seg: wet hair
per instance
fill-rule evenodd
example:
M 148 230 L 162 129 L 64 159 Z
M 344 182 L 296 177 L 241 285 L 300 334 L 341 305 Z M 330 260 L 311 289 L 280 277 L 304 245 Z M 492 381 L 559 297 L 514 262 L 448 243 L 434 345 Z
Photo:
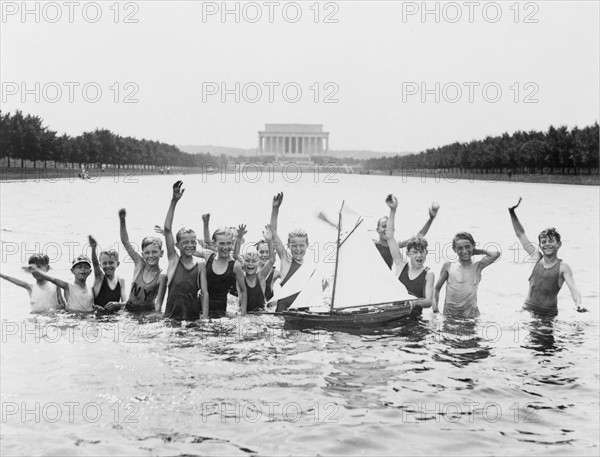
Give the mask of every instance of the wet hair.
M 48 256 L 44 254 L 38 253 L 39 254 L 34 254 L 30 256 L 28 260 L 28 264 L 31 265 L 33 264 L 39 267 L 44 266 L 49 266 L 49 258 Z
M 475 241 L 473 237 L 470 233 L 466 232 L 458 232 L 454 237 L 452 241 L 452 244 L 453 250 L 456 246 L 456 242 L 460 240 L 466 240 L 470 242 L 473 247 L 475 247 Z
M 179 243 L 179 240 L 180 242 L 182 236 L 190 234 L 192 234 L 194 235 L 194 239 L 196 238 L 196 234 L 194 230 L 185 228 L 181 228 L 176 234 L 176 242 Z
M 260 245 L 263 244 L 267 244 L 268 246 L 268 242 L 266 240 L 262 239 L 261 240 L 255 243 L 256 250 L 258 251 L 260 249 Z
M 561 236 L 558 232 L 554 227 L 550 227 L 540 232 L 538 236 L 538 241 L 541 241 L 541 238 L 553 238 L 559 243 L 561 243 Z
M 119 261 L 119 255 L 117 251 L 112 249 L 109 250 L 101 251 L 99 257 L 100 258 L 104 255 L 113 258 L 117 261 Z
M 141 246 L 142 250 L 146 248 L 148 245 L 153 244 L 157 244 L 160 250 L 161 249 L 162 251 L 162 241 L 159 237 L 148 236 L 143 239 L 142 242 Z
M 408 241 L 407 248 L 407 252 L 411 250 L 412 249 L 416 251 L 423 252 L 427 252 L 428 244 L 427 240 L 421 237 L 413 237 Z
M 308 235 L 306 231 L 300 228 L 291 231 L 288 235 L 288 243 L 290 243 L 292 238 L 297 237 L 302 237 L 306 238 L 306 242 L 308 245 Z
M 232 228 L 225 227 L 221 227 L 216 230 L 215 231 L 212 236 L 212 239 L 215 243 L 217 241 L 216 238 L 221 235 L 230 236 L 231 236 L 233 240 L 234 236 L 234 235 L 231 229 Z
M 377 222 L 377 230 L 383 221 L 387 222 L 389 218 L 387 217 L 389 216 L 384 216 L 380 218 Z

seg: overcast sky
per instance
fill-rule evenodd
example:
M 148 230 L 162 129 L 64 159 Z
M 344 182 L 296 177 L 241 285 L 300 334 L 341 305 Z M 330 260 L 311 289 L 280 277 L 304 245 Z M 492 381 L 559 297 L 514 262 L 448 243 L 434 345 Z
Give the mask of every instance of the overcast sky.
M 230 13 L 223 16 L 223 2 L 96 2 L 26 2 L 30 12 L 23 17 L 23 2 L 2 2 L 1 60 L 2 110 L 38 114 L 52 129 L 74 135 L 97 128 L 107 128 L 119 134 L 183 145 L 215 145 L 251 148 L 257 145 L 257 133 L 267 123 L 316 123 L 331 133 L 331 149 L 367 149 L 385 152 L 407 152 L 519 130 L 546 129 L 550 125 L 586 126 L 599 119 L 599 2 L 426 2 L 427 14 L 423 16 L 423 2 L 228 2 Z

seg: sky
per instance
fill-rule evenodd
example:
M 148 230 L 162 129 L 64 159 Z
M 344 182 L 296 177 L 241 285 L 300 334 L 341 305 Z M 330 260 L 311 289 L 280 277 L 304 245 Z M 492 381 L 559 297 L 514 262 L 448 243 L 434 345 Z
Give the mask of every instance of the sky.
M 254 149 L 265 123 L 294 123 L 321 124 L 330 135 L 331 150 L 368 150 L 393 153 L 417 152 L 457 141 L 462 142 L 519 130 L 546 130 L 550 125 L 587 126 L 599 118 L 599 1 L 479 2 L 376 2 L 372 1 L 304 2 L 198 2 L 194 1 L 78 2 L 3 2 L 0 38 L 2 111 L 39 115 L 52 130 L 73 135 L 103 127 L 120 135 L 150 139 L 178 145 L 214 145 Z

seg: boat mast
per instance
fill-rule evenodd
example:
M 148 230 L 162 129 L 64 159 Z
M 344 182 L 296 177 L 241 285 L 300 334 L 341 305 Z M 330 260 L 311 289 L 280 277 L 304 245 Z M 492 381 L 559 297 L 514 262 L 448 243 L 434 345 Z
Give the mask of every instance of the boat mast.
M 344 200 L 339 212 L 338 225 L 338 234 L 336 246 L 335 268 L 334 273 L 334 278 L 332 294 L 332 298 L 330 306 L 330 314 L 332 313 L 334 308 L 335 294 L 337 278 L 338 264 L 339 252 L 340 246 L 341 230 L 342 214 L 342 210 L 344 206 Z

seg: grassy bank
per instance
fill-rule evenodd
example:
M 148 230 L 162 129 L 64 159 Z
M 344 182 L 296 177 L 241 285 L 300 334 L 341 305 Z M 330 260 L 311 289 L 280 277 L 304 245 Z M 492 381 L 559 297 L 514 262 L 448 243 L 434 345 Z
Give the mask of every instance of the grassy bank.
M 590 174 L 517 174 L 509 175 L 505 173 L 478 173 L 467 171 L 461 173 L 458 171 L 444 171 L 438 172 L 431 170 L 399 170 L 391 173 L 391 176 L 410 177 L 432 182 L 465 180 L 472 181 L 482 180 L 490 182 L 500 182 L 498 181 L 555 184 L 583 185 L 600 186 L 600 176 L 597 171 Z M 378 174 L 389 175 L 389 172 L 375 172 Z

